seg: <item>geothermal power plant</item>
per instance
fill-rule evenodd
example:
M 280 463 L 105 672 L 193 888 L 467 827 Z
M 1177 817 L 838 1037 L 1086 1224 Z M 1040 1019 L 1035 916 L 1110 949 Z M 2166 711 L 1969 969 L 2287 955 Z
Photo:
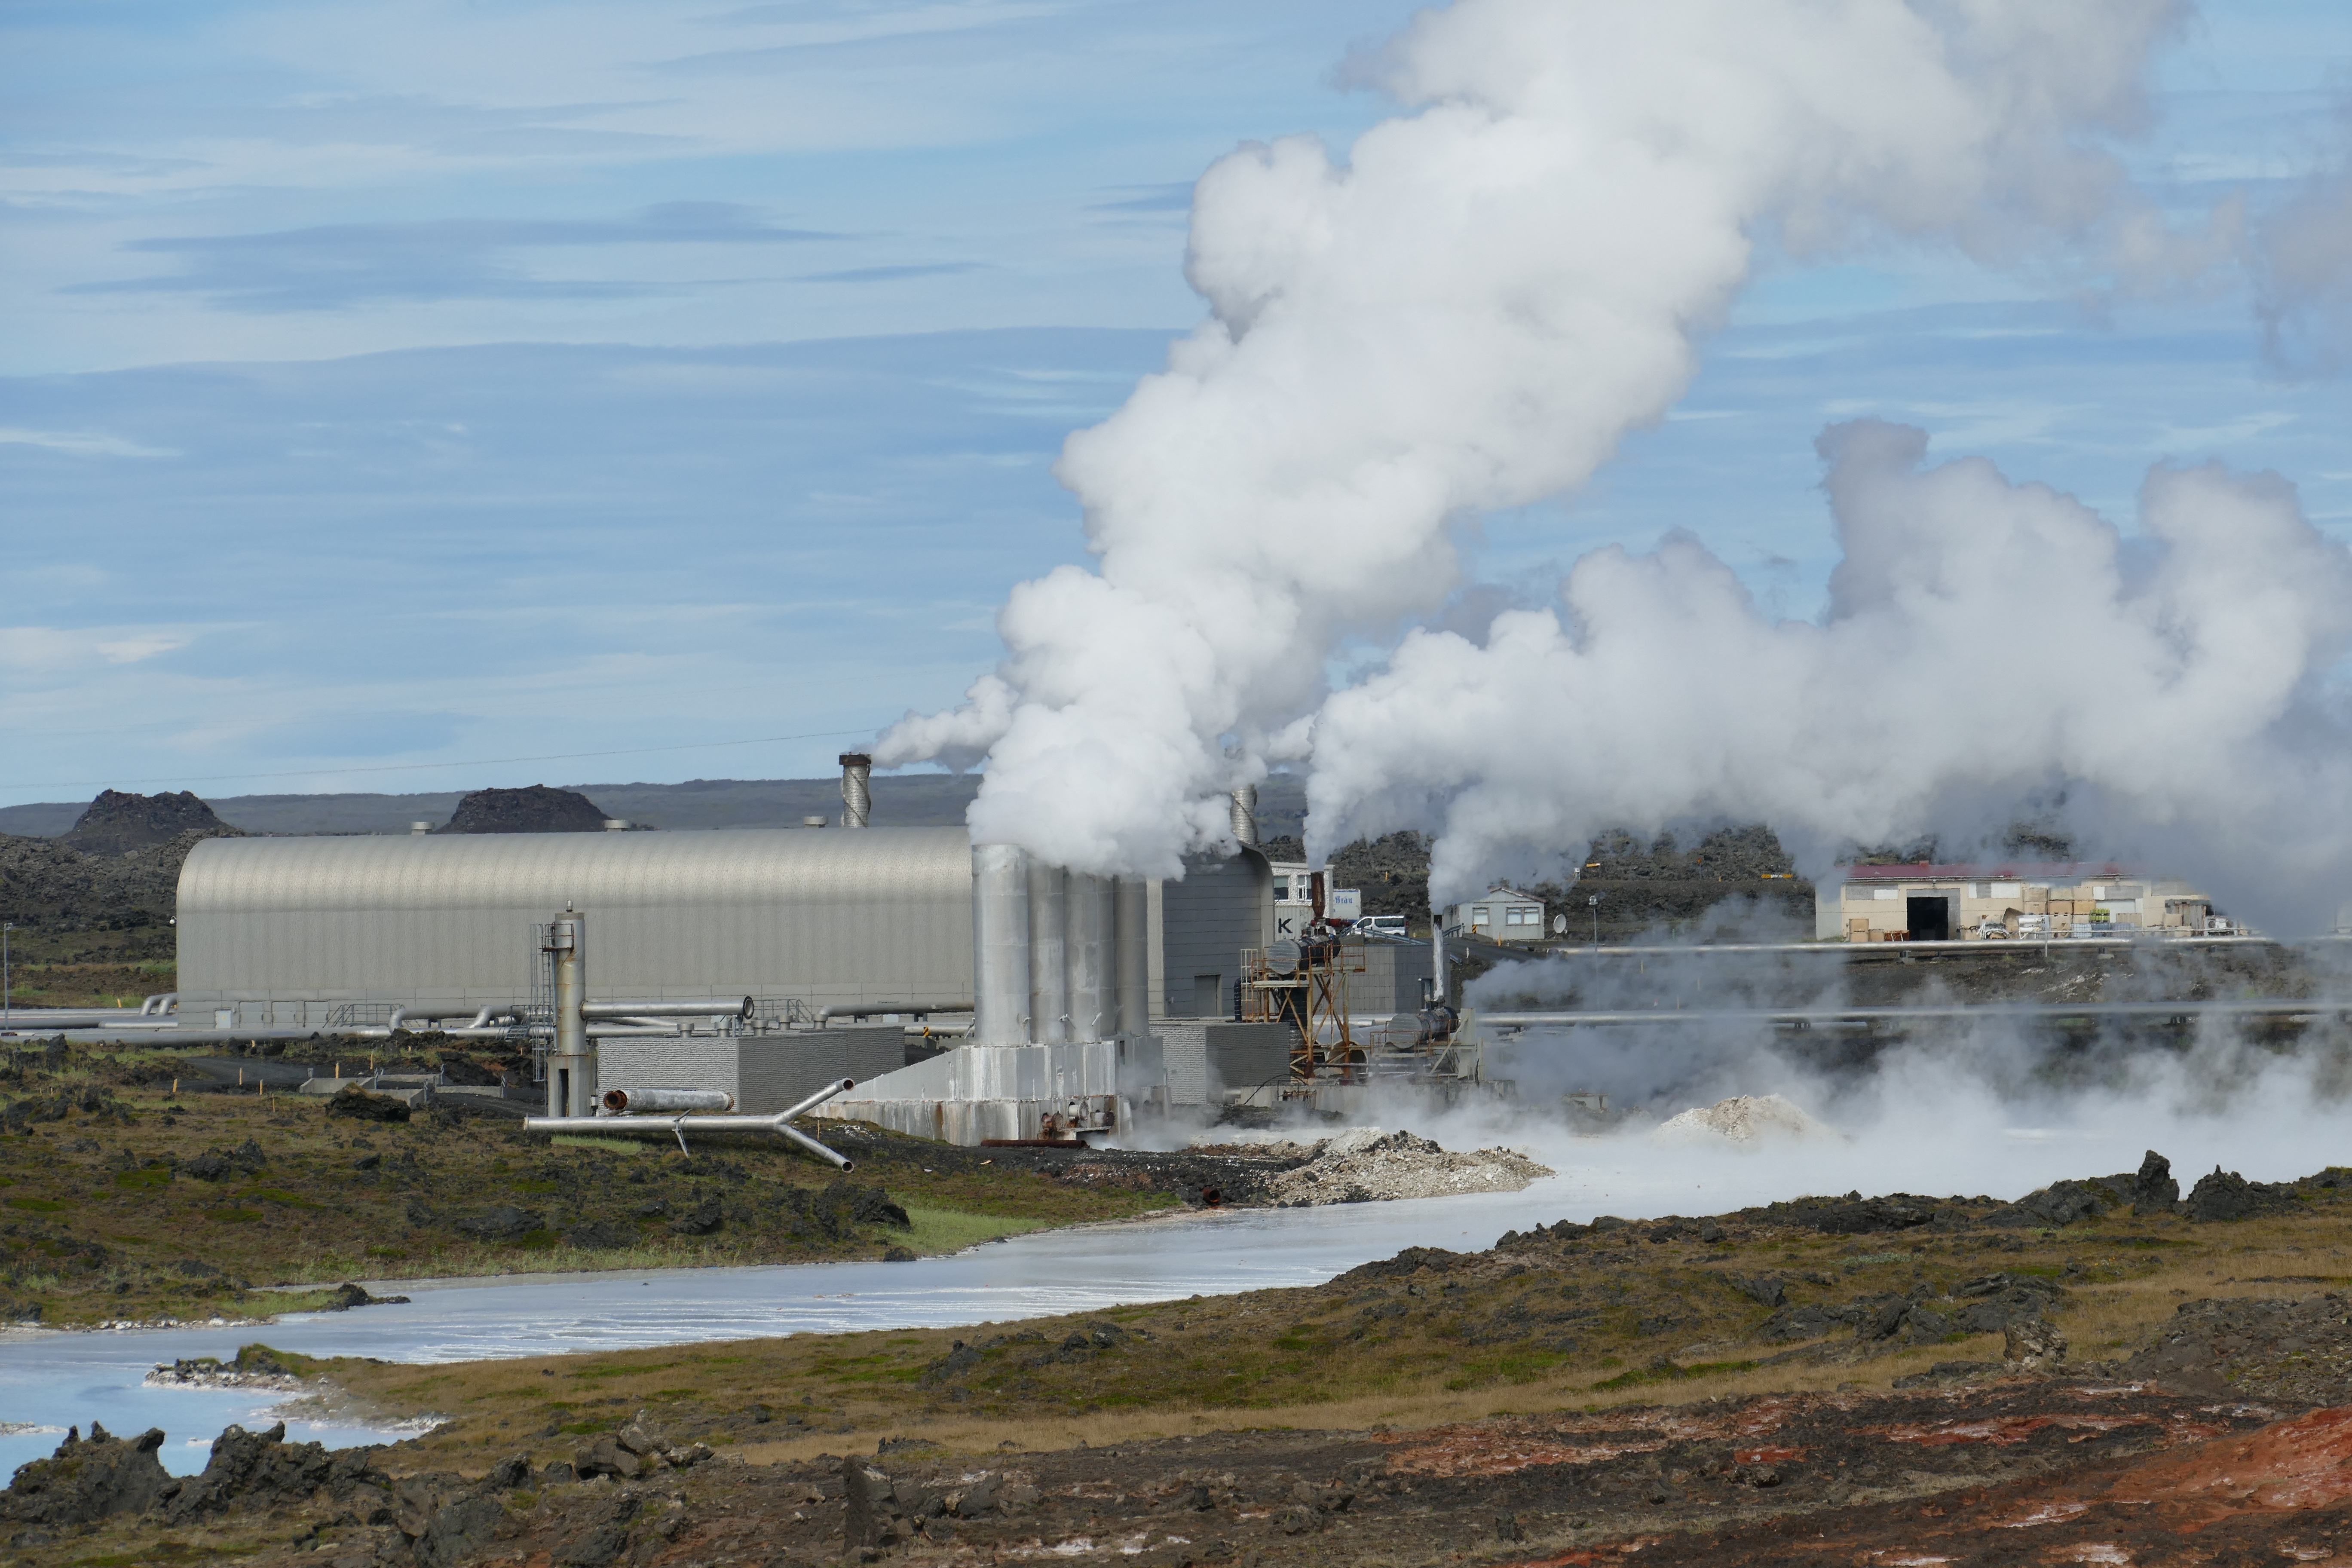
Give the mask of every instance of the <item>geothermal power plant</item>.
M 1378 1079 L 1445 1096 L 1507 1089 L 1486 1084 L 1478 1057 L 1451 1041 L 1451 1014 L 1430 1006 L 1431 944 L 1385 936 L 1342 938 L 1318 874 L 1275 866 L 1257 847 L 1253 791 L 1235 792 L 1234 853 L 1192 857 L 1181 879 L 1069 873 L 1009 845 L 974 845 L 965 828 L 873 824 L 867 758 L 845 756 L 839 826 L 666 831 L 210 838 L 189 852 L 178 887 L 176 1023 L 240 1036 L 389 1035 L 426 1030 L 529 1048 L 532 1083 L 509 1086 L 553 1122 L 596 1119 L 618 1131 L 642 1108 L 772 1119 L 823 1093 L 814 1111 L 961 1143 L 1070 1140 L 1133 1131 L 1139 1120 L 1252 1096 L 1263 1104 L 1303 1097 L 1336 1110 Z

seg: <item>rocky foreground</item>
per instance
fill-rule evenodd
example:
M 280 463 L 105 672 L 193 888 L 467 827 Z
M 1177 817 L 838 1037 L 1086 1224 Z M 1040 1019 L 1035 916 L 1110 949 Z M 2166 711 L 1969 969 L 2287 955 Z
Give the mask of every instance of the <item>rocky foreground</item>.
M 395 1415 L 434 1410 L 451 1419 L 422 1439 L 334 1454 L 269 1433 L 224 1433 L 204 1476 L 173 1481 L 152 1464 L 162 1436 L 73 1437 L 0 1495 L 0 1542 L 25 1564 L 194 1559 L 363 1565 L 1089 1561 L 1175 1564 L 1652 1563 L 2275 1563 L 2352 1558 L 2352 1300 L 2326 1270 L 2352 1242 L 2347 1173 L 2268 1185 L 2215 1172 L 2182 1192 L 2159 1157 L 2129 1174 L 2059 1184 L 2018 1202 L 1847 1194 L 1710 1217 L 1546 1226 L 1477 1254 L 1412 1248 L 1317 1287 L 964 1331 L 821 1336 L 445 1367 L 277 1363 Z

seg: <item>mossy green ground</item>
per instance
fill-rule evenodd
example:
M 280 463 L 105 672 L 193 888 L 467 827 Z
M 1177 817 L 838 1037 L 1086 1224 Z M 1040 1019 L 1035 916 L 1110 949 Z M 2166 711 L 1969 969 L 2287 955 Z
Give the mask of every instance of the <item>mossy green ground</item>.
M 877 1256 L 887 1246 L 941 1252 L 1021 1230 L 1121 1217 L 1177 1205 L 1173 1195 L 1065 1184 L 1024 1170 L 925 1170 L 927 1142 L 866 1132 L 850 1176 L 782 1147 L 706 1144 L 685 1155 L 672 1143 L 554 1146 L 511 1121 L 474 1113 L 434 1112 L 400 1125 L 329 1118 L 320 1098 L 169 1092 L 170 1054 L 74 1048 L 61 1072 L 44 1071 L 20 1053 L 0 1097 L 27 1109 L 0 1133 L 0 1322 L 37 1319 L 49 1325 L 271 1314 L 305 1302 L 245 1287 L 510 1272 L 767 1263 Z M 876 1187 L 909 1212 L 911 1230 L 856 1216 L 856 1199 Z M 516 1210 L 530 1223 L 509 1237 L 483 1237 L 460 1227 L 499 1206 Z M 209 1150 L 228 1156 L 229 1169 L 207 1181 L 191 1168 Z M 62 1119 L 35 1120 L 70 1101 Z

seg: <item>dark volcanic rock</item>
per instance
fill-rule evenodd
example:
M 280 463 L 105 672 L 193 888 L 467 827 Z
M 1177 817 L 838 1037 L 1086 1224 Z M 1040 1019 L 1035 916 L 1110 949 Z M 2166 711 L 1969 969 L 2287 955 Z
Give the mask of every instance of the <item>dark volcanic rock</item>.
M 2151 1149 L 2147 1152 L 2143 1163 L 2133 1181 L 2130 1195 L 2136 1216 L 2171 1212 L 2179 1202 L 2179 1184 L 2172 1175 L 2168 1160 Z
M 2096 1217 L 2107 1208 L 2119 1205 L 2137 1185 L 2137 1177 L 2126 1175 L 2082 1181 L 2066 1179 L 2037 1191 L 1984 1217 L 1987 1226 L 2009 1227 L 2059 1227 Z
M 103 790 L 58 842 L 87 855 L 117 856 L 173 840 L 185 832 L 222 835 L 236 831 L 221 821 L 205 803 L 190 792 L 145 795 Z
M 2002 1272 L 1967 1281 L 1953 1292 L 1961 1303 L 1955 1317 L 1960 1328 L 1970 1333 L 2007 1332 L 2012 1326 L 2042 1318 L 2063 1293 L 2062 1286 L 2036 1276 Z
M 1913 1228 L 1933 1223 L 1937 1213 L 1935 1199 L 1900 1193 L 1865 1199 L 1854 1193 L 1843 1200 L 1807 1198 L 1787 1205 L 1771 1205 L 1771 1217 L 1790 1220 L 1832 1235 L 1861 1235 Z
M 412 1109 L 404 1102 L 384 1095 L 371 1093 L 353 1086 L 341 1089 L 327 1100 L 325 1114 L 381 1122 L 406 1122 L 412 1119 Z
M 411 1299 L 405 1296 L 378 1297 L 355 1283 L 347 1281 L 338 1286 L 333 1296 L 319 1310 L 345 1310 L 355 1307 L 382 1304 L 406 1304 Z
M 52 1527 L 85 1524 L 113 1515 L 142 1511 L 170 1479 L 154 1455 L 166 1437 L 162 1428 L 152 1428 L 135 1438 L 117 1439 L 94 1422 L 89 1439 L 70 1431 L 48 1459 L 37 1459 L 18 1468 L 5 1493 L 0 1493 L 0 1521 Z
M 2191 1220 L 2209 1222 L 2234 1221 L 2271 1215 L 2294 1212 L 2298 1207 L 2291 1186 L 2248 1183 L 2238 1173 L 2227 1173 L 2219 1168 L 2198 1182 L 2181 1208 Z
M 632 1244 L 635 1238 L 633 1233 L 612 1222 L 599 1219 L 575 1226 L 563 1233 L 563 1239 L 567 1245 L 583 1249 L 598 1250 L 616 1248 Z
M 460 1233 L 484 1240 L 513 1239 L 540 1227 L 540 1217 L 510 1205 L 496 1205 L 474 1216 L 457 1221 L 456 1227 Z
M 535 785 L 521 789 L 484 789 L 468 794 L 460 801 L 449 823 L 434 831 L 450 834 L 579 832 L 603 832 L 606 815 L 585 796 L 571 791 Z
M 852 1221 L 863 1224 L 882 1224 L 902 1228 L 911 1228 L 911 1219 L 904 1208 L 889 1199 L 885 1189 L 877 1187 L 868 1189 L 857 1198 L 852 1211 Z
M 234 1424 L 215 1440 L 206 1468 L 199 1476 L 166 1487 L 162 1502 L 167 1521 L 176 1525 L 236 1509 L 268 1508 L 304 1500 L 330 1480 L 335 1460 L 320 1442 L 287 1445 L 284 1441 L 285 1426 L 282 1421 L 263 1433 L 251 1433 Z

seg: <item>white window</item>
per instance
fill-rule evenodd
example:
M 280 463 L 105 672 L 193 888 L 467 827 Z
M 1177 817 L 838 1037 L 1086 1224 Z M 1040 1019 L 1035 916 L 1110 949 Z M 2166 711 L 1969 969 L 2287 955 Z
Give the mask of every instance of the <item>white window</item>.
M 1897 889 L 1878 889 L 1873 890 L 1872 897 L 1878 900 L 1895 900 L 1898 896 Z
M 1506 910 L 1506 923 L 1510 926 L 1532 926 L 1540 924 L 1540 910 L 1524 906 L 1514 906 Z
M 2022 884 L 1996 882 L 1990 885 L 1990 895 L 1997 899 L 2010 899 L 2021 897 L 2022 893 Z
M 1491 910 L 1489 906 L 1473 906 L 1471 912 L 1471 929 L 1475 930 L 1488 929 L 1492 922 Z

